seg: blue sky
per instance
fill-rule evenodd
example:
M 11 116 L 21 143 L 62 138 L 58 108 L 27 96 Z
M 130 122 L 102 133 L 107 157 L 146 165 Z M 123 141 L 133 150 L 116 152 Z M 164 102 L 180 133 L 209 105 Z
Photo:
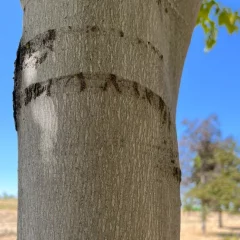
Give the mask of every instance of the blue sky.
M 219 117 L 222 131 L 225 136 L 230 134 L 240 140 L 240 101 L 238 96 L 240 92 L 240 33 L 229 37 L 224 28 L 220 32 L 217 44 L 212 51 L 208 53 L 204 53 L 204 37 L 201 29 L 196 27 L 185 64 L 181 83 L 177 113 L 177 125 L 178 135 L 181 135 L 182 128 L 180 123 L 184 119 L 206 118 L 210 113 L 216 113 Z M 5 192 L 12 194 L 17 195 L 17 134 L 14 127 L 12 108 L 12 99 L 14 62 L 19 41 L 22 29 L 22 13 L 19 0 L 2 1 L 2 10 L 0 16 L 0 28 L 2 33 L 0 39 L 1 52 L 0 56 L 1 76 L 2 87 L 0 89 L 0 110 L 1 114 L 0 121 L 0 193 Z M 235 9 L 240 9 L 240 3 L 236 0 L 222 0 L 221 2 Z

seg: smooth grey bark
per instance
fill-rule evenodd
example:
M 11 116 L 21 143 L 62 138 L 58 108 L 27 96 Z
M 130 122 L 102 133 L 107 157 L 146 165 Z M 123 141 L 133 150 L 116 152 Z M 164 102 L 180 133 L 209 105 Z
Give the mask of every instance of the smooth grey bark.
M 24 11 L 24 27 L 16 62 L 14 95 L 14 115 L 18 136 L 19 158 L 19 173 L 18 240 L 66 240 L 105 239 L 114 240 L 179 239 L 180 225 L 180 202 L 179 185 L 181 178 L 178 157 L 175 118 L 178 90 L 183 65 L 201 0 L 170 1 L 166 0 L 106 0 L 102 1 L 76 0 L 21 0 Z

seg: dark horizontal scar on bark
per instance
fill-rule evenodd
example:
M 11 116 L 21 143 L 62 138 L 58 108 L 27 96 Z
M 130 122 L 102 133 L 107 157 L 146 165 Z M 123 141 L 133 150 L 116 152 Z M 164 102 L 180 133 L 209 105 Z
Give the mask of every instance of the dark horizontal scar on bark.
M 163 124 L 165 124 L 167 120 L 167 112 L 164 108 L 163 113 Z
M 137 97 L 141 96 L 140 95 L 138 88 L 138 86 L 137 82 L 133 82 L 133 86 L 134 92 Z
M 173 176 L 180 184 L 181 180 L 181 174 L 182 176 L 181 169 L 178 167 L 174 167 L 173 170 Z
M 54 30 L 49 30 L 45 32 L 38 35 L 33 39 L 28 42 L 24 45 L 22 45 L 21 41 L 20 41 L 15 62 L 14 63 L 15 67 L 14 74 L 14 79 L 13 102 L 13 113 L 16 132 L 18 129 L 18 122 L 17 120 L 21 106 L 20 99 L 20 90 L 22 82 L 22 76 L 21 71 L 25 68 L 27 67 L 27 63 L 24 63 L 25 58 L 27 58 L 31 57 L 34 53 L 38 51 L 40 52 L 40 56 L 34 56 L 35 64 L 36 69 L 38 67 L 46 60 L 48 55 L 48 50 L 53 51 L 53 45 L 56 38 L 56 31 Z M 26 101 L 27 102 L 28 102 L 31 95 L 26 89 L 27 94 Z M 35 93 L 36 92 L 41 92 L 41 89 L 38 89 L 36 85 Z
M 31 40 L 24 45 L 20 43 L 17 52 L 17 57 L 15 63 L 14 79 L 13 102 L 13 112 L 16 130 L 18 130 L 18 120 L 19 111 L 21 107 L 20 94 L 20 89 L 22 80 L 22 76 L 21 71 L 28 67 L 28 63 L 24 61 L 24 60 L 29 58 L 38 51 L 40 52 L 40 56 L 34 56 L 33 60 L 36 68 L 46 61 L 49 51 L 53 51 L 54 43 L 56 39 L 56 30 L 52 29 L 40 34 L 39 34 Z M 36 98 L 46 91 L 47 96 L 51 96 L 51 87 L 53 80 L 49 81 L 48 88 L 46 85 L 44 89 L 37 85 L 27 90 L 26 91 L 25 101 L 27 105 L 32 98 Z M 132 40 L 137 44 L 141 44 L 148 47 L 149 46 L 156 52 L 161 59 L 163 59 L 163 55 L 160 54 L 158 49 L 157 49 L 148 41 L 147 43 L 143 40 L 138 37 Z M 101 89 L 106 89 L 109 85 L 113 85 L 117 92 L 122 93 L 118 82 L 114 76 L 110 74 L 110 81 Z M 87 30 L 93 32 L 100 32 L 107 33 L 106 29 L 101 29 L 97 26 L 87 26 Z M 112 31 L 118 34 L 122 38 L 128 38 L 122 30 L 112 28 L 107 30 Z M 136 96 L 140 96 L 140 92 L 138 89 L 138 85 L 136 82 L 133 89 Z M 81 92 L 86 88 L 86 81 L 81 77 Z M 151 103 L 151 96 L 146 94 L 142 97 L 145 98 Z M 73 26 L 67 26 L 68 31 L 76 31 Z M 76 30 L 79 31 L 79 29 Z
M 20 108 L 21 108 L 20 99 L 20 95 L 21 77 L 20 73 L 21 71 L 21 50 L 20 52 L 21 46 L 21 42 L 20 42 L 17 50 L 16 59 L 14 63 L 15 67 L 14 72 L 14 78 L 13 76 L 14 82 L 14 89 L 12 95 L 13 93 L 13 114 L 15 125 L 16 132 L 18 129 L 18 122 L 17 120 Z
M 20 96 L 24 97 L 23 103 L 26 107 L 32 100 L 35 100 L 44 93 L 46 93 L 46 96 L 51 96 L 54 90 L 53 85 L 59 86 L 61 90 L 59 93 L 66 91 L 67 92 L 69 90 L 63 90 L 72 87 L 72 92 L 77 91 L 81 92 L 85 91 L 89 89 L 97 88 L 103 91 L 110 91 L 115 90 L 116 93 L 126 94 L 135 97 L 141 101 L 147 101 L 149 105 L 157 110 L 161 114 L 162 124 L 167 124 L 169 130 L 170 130 L 171 122 L 172 121 L 171 117 L 170 110 L 162 98 L 162 97 L 155 93 L 150 89 L 146 87 L 135 81 L 133 81 L 119 77 L 114 74 L 110 73 L 102 74 L 104 73 L 88 73 L 78 72 L 80 73 L 48 79 L 47 81 L 35 83 L 30 85 L 22 91 L 17 94 L 14 94 L 13 98 L 15 103 L 16 110 L 18 111 L 21 106 L 21 101 Z M 18 97 L 18 101 L 14 100 Z M 16 117 L 16 123 L 17 121 L 17 115 Z M 69 84 L 70 81 L 74 81 L 72 82 Z
M 65 87 L 67 87 L 67 86 L 73 77 L 74 76 L 69 76 L 71 77 L 68 77 L 67 81 L 66 79 Z
M 31 84 L 29 87 L 25 88 L 25 97 L 24 101 L 26 106 L 29 102 L 31 102 L 32 99 L 36 99 L 38 97 L 44 92 L 47 90 L 48 86 L 50 83 L 45 86 L 40 83 L 33 83 L 35 84 Z
M 159 98 L 159 108 L 162 112 L 164 110 L 165 104 L 162 98 Z
M 116 75 L 112 74 L 110 74 L 110 81 L 113 85 L 115 88 L 117 92 L 121 93 L 122 92 L 119 87 L 117 80 Z
M 49 81 L 46 87 L 46 94 L 47 96 L 51 96 L 51 89 L 52 83 L 52 79 L 49 79 Z
M 108 87 L 109 82 L 107 81 L 106 81 L 103 86 L 103 88 L 102 86 L 103 91 L 106 91 Z
M 34 86 L 33 91 L 33 98 L 35 99 L 39 96 L 45 91 L 45 87 L 40 84 L 41 83 L 37 83 L 32 86 Z
M 110 74 L 109 78 L 105 83 L 103 87 L 103 90 L 106 91 L 109 87 L 110 85 L 114 86 L 115 90 L 119 93 L 120 93 L 122 92 L 118 84 L 117 80 L 116 75 L 112 74 Z
M 168 127 L 168 128 L 170 132 L 171 125 L 171 121 L 169 121 L 168 118 L 169 120 L 171 116 L 170 115 L 170 111 L 166 108 L 166 104 L 164 102 L 162 98 L 159 98 L 159 109 L 161 110 L 162 114 L 162 120 L 163 124 L 166 124 L 167 120 L 168 120 Z
M 56 31 L 54 30 L 49 30 L 45 32 L 40 34 L 39 34 L 34 38 L 22 46 L 20 45 L 18 58 L 18 70 L 22 70 L 27 67 L 27 66 L 26 62 L 24 65 L 24 62 L 25 58 L 30 58 L 34 53 L 38 51 L 40 52 L 40 56 L 38 57 L 35 56 L 36 60 L 36 67 L 40 65 L 46 60 L 48 54 L 48 50 L 53 51 L 53 45 L 56 38 Z
M 47 53 L 46 51 L 42 56 L 37 59 L 36 63 L 38 66 L 42 64 L 46 59 L 48 54 Z
M 152 90 L 145 88 L 145 89 L 146 98 L 150 104 L 153 104 L 151 102 L 153 97 L 153 93 Z
M 65 29 L 69 32 L 84 32 L 88 34 L 93 33 L 100 33 L 107 34 L 111 32 L 112 32 L 118 35 L 119 37 L 127 39 L 132 39 L 136 44 L 140 44 L 151 49 L 157 54 L 160 60 L 163 60 L 163 56 L 160 52 L 160 50 L 149 41 L 146 41 L 138 37 L 135 38 L 130 38 L 132 37 L 126 35 L 123 30 L 119 29 L 112 28 L 106 29 L 100 28 L 100 27 L 96 25 L 90 26 L 88 25 L 82 28 L 78 28 L 74 26 L 68 26 L 64 28 L 60 29 L 60 31 Z M 31 50 L 33 43 L 38 43 L 42 41 L 45 46 L 52 51 L 53 51 L 53 43 L 56 38 L 56 30 L 50 30 L 48 31 L 40 34 L 26 44 L 24 45 L 30 47 Z
M 171 129 L 171 125 L 172 127 L 171 123 L 172 122 L 168 120 L 168 129 L 170 132 Z M 168 119 L 171 119 L 171 116 L 169 110 L 168 113 Z
M 82 72 L 78 74 L 77 75 L 78 80 L 79 78 L 80 84 L 80 92 L 84 91 L 86 88 L 86 83 Z

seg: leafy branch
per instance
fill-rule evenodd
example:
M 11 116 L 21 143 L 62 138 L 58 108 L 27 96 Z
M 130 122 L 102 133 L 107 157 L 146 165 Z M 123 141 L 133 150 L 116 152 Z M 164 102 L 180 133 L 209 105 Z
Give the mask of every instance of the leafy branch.
M 208 51 L 216 44 L 218 33 L 218 26 L 222 26 L 226 28 L 229 34 L 233 34 L 239 30 L 240 21 L 240 17 L 239 12 L 233 10 L 229 8 L 221 6 L 217 1 L 213 0 L 203 0 L 203 1 L 197 20 L 197 25 L 199 25 L 202 27 L 206 37 L 205 40 L 206 47 L 205 50 Z

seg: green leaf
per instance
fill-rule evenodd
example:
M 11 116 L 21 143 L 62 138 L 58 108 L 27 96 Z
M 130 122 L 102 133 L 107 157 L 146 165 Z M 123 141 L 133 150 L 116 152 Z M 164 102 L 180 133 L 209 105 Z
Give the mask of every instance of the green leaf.
M 232 34 L 238 31 L 240 22 L 240 17 L 239 13 L 235 11 L 235 12 L 228 8 L 221 6 L 214 0 L 204 0 L 200 9 L 196 24 L 197 25 L 201 26 L 205 34 L 205 50 L 208 51 L 213 48 L 217 41 L 218 32 L 218 28 L 221 26 L 226 28 L 229 34 Z

